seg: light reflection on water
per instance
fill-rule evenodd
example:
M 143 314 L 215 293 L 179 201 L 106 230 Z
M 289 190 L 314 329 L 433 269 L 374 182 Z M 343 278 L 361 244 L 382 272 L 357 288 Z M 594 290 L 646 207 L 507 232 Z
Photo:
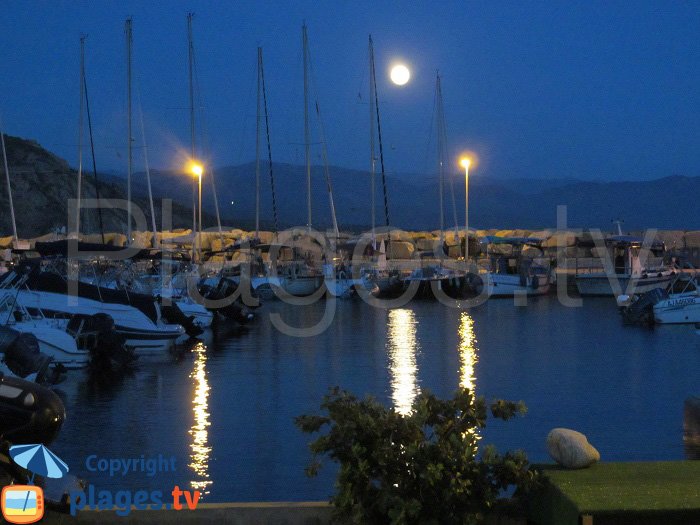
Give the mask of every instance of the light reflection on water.
M 410 414 L 414 399 L 420 392 L 417 379 L 418 368 L 416 361 L 416 357 L 419 347 L 417 342 L 416 333 L 418 323 L 413 310 L 405 309 L 396 309 L 388 311 L 388 320 L 387 327 L 388 331 L 387 346 L 393 403 L 396 411 L 402 414 Z
M 209 444 L 209 436 L 210 416 L 208 405 L 210 388 L 208 383 L 206 366 L 207 358 L 207 348 L 203 343 L 199 343 L 192 349 L 195 356 L 193 370 L 189 377 L 193 379 L 195 388 L 192 402 L 194 417 L 193 424 L 189 431 L 192 438 L 189 466 L 197 476 L 189 483 L 194 490 L 200 490 L 203 494 L 207 494 L 212 483 L 209 473 L 209 464 L 212 448 Z
M 532 462 L 548 462 L 545 440 L 550 428 L 564 426 L 584 432 L 606 461 L 679 460 L 690 456 L 683 443 L 682 410 L 684 399 L 699 392 L 700 340 L 692 326 L 668 326 L 650 330 L 622 326 L 614 299 L 585 300 L 583 308 L 565 308 L 553 298 L 541 298 L 526 308 L 514 308 L 511 301 L 493 301 L 465 312 L 426 301 L 414 301 L 401 310 L 388 311 L 372 309 L 359 301 L 337 301 L 337 317 L 326 332 L 314 338 L 288 338 L 272 327 L 268 313 L 276 312 L 298 323 L 322 317 L 325 302 L 306 309 L 275 303 L 266 304 L 250 331 L 230 333 L 220 327 L 205 344 L 174 358 L 168 354 L 154 360 L 140 360 L 134 372 L 107 386 L 95 386 L 84 372 L 75 371 L 60 386 L 69 417 L 50 448 L 69 464 L 72 472 L 103 490 L 172 490 L 173 485 L 206 487 L 208 502 L 239 501 L 304 501 L 328 499 L 333 491 L 336 472 L 331 461 L 325 463 L 318 478 L 307 478 L 303 472 L 309 461 L 309 437 L 294 425 L 295 416 L 318 413 L 321 399 L 336 384 L 360 396 L 372 395 L 385 404 L 407 412 L 417 393 L 429 389 L 442 399 L 450 397 L 458 386 L 471 387 L 486 398 L 523 399 L 529 410 L 526 416 L 505 423 L 495 420 L 480 432 L 483 443 L 493 444 L 500 450 L 524 449 Z M 136 472 L 124 477 L 86 470 L 85 461 L 90 453 L 105 458 L 174 455 L 178 469 L 151 477 Z
M 460 375 L 460 387 L 468 389 L 474 394 L 476 381 L 475 372 L 475 366 L 478 360 L 477 349 L 477 341 L 474 329 L 474 321 L 467 311 L 461 313 L 460 318 L 459 337 Z

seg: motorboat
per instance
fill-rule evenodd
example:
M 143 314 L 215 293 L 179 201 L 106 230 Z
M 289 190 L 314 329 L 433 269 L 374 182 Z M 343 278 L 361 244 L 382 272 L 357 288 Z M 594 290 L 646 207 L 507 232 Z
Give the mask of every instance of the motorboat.
M 623 294 L 630 296 L 647 292 L 656 289 L 664 289 L 676 275 L 675 269 L 663 264 L 663 254 L 665 250 L 663 243 L 655 242 L 648 248 L 643 247 L 642 239 L 630 236 L 618 235 L 609 237 L 604 240 L 604 249 L 606 253 L 599 255 L 613 262 L 610 271 L 606 271 L 605 267 L 581 267 L 577 265 L 575 281 L 579 294 L 583 296 L 616 296 Z
M 549 292 L 551 284 L 551 268 L 548 261 L 542 257 L 540 249 L 541 240 L 533 238 L 500 237 L 488 236 L 481 240 L 486 246 L 486 254 L 489 265 L 488 270 L 481 276 L 485 282 L 488 297 L 504 297 L 545 295 Z
M 75 282 L 75 288 L 79 293 L 72 295 L 67 293 L 70 289 L 68 281 L 60 281 L 60 276 L 46 275 L 47 280 L 33 280 L 34 287 L 28 288 L 26 279 L 21 279 L 17 282 L 11 271 L 3 282 L 4 294 L 9 295 L 19 307 L 23 308 L 32 319 L 52 320 L 58 329 L 66 330 L 70 321 L 74 316 L 89 317 L 99 314 L 106 314 L 114 320 L 116 332 L 125 336 L 127 347 L 137 350 L 140 354 L 161 352 L 172 347 L 177 339 L 183 337 L 186 332 L 182 325 L 165 323 L 162 318 L 159 304 L 152 302 L 142 306 L 148 311 L 150 315 L 135 306 L 113 302 L 102 301 L 86 297 L 79 292 L 92 285 Z M 97 288 L 97 293 L 104 294 L 112 290 Z M 53 287 L 54 291 L 47 291 L 53 288 L 48 286 L 49 282 L 59 286 Z
M 695 274 L 689 277 L 685 274 L 679 274 L 668 286 L 665 290 L 659 289 L 654 289 L 631 297 L 627 295 L 618 296 L 617 301 L 624 319 L 627 323 L 687 324 L 700 323 L 700 292 Z

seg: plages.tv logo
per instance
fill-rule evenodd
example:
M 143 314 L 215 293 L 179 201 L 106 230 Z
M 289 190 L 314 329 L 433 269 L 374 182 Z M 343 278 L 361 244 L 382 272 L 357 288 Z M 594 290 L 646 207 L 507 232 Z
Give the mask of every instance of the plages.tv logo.
M 17 524 L 27 524 L 39 521 L 44 516 L 44 497 L 42 488 L 33 484 L 35 474 L 45 477 L 62 478 L 69 470 L 67 464 L 42 444 L 28 444 L 26 445 L 13 445 L 9 450 L 11 459 L 21 467 L 29 471 L 31 475 L 26 485 L 11 485 L 3 487 L 0 499 L 0 506 L 3 517 L 7 522 Z

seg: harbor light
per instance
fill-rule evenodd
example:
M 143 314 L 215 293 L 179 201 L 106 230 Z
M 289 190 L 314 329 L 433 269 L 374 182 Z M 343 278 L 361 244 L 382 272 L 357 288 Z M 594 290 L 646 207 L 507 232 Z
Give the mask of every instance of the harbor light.
M 201 177 L 203 173 L 203 169 L 202 165 L 197 163 L 193 163 L 191 166 L 191 171 L 194 176 Z
M 470 159 L 465 157 L 460 160 L 460 164 L 463 168 L 468 169 L 471 164 L 471 160 Z

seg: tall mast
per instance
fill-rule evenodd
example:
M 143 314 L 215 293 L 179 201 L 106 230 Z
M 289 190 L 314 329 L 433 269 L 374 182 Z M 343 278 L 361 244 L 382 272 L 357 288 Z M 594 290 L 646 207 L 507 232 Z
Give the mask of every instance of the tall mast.
M 262 56 L 262 48 L 258 46 L 257 51 L 258 66 L 257 69 L 257 95 L 256 118 L 256 199 L 255 234 L 256 238 L 259 238 L 260 201 L 260 131 L 261 109 L 261 78 Z
M 302 27 L 303 58 L 304 80 L 304 131 L 305 153 L 306 174 L 307 184 L 307 226 L 310 232 L 312 226 L 311 184 L 311 168 L 310 145 L 310 133 L 308 113 L 308 44 L 307 29 L 305 21 Z
M 192 22 L 194 14 L 190 12 L 187 16 L 188 34 L 188 48 L 189 98 L 190 120 L 191 150 L 191 160 L 194 162 L 196 158 L 195 153 L 195 121 L 194 98 L 193 73 L 193 66 L 194 54 L 193 41 Z M 192 196 L 192 209 L 193 225 L 192 229 L 193 239 L 192 249 L 193 259 L 195 254 L 195 241 L 197 233 L 196 195 L 197 187 L 197 182 L 193 177 Z
M 86 35 L 80 36 L 80 58 L 79 89 L 80 93 L 79 116 L 78 158 L 79 156 L 77 179 L 77 193 L 76 226 L 75 236 L 79 239 L 80 229 L 81 197 L 82 167 L 83 156 L 82 152 L 83 130 L 83 112 L 84 90 L 84 48 Z
M 383 149 L 380 118 L 380 112 L 378 98 L 378 93 L 376 81 L 376 73 L 374 59 L 371 62 L 371 79 L 374 95 L 374 101 L 376 113 L 377 130 L 379 146 L 379 152 L 383 189 L 385 220 L 386 227 L 390 227 L 390 223 L 388 201 L 388 192 L 387 188 L 383 154 Z
M 131 190 L 132 164 L 132 142 L 133 138 L 132 133 L 132 18 L 127 18 L 125 24 L 126 47 L 127 63 L 127 115 L 128 133 L 127 140 L 128 150 L 127 195 L 127 243 L 131 244 L 131 203 L 132 199 Z
M 375 201 L 376 197 L 375 181 L 376 171 L 375 141 L 374 120 L 375 107 L 374 98 L 374 84 L 373 80 L 374 64 L 374 54 L 372 37 L 369 34 L 369 76 L 370 82 L 369 99 L 369 117 L 370 139 L 370 179 L 371 201 L 371 225 L 373 248 L 376 249 L 375 235 L 376 221 L 376 205 Z
M 2 150 L 6 179 L 10 209 L 13 231 L 14 243 L 16 248 L 18 241 L 18 236 L 15 215 L 13 203 L 12 192 L 10 181 L 10 175 L 8 166 L 8 162 L 6 149 L 4 136 L 4 132 L 0 128 L 0 139 Z
M 443 117 L 442 112 L 441 81 L 439 71 L 436 75 L 436 120 L 438 159 L 439 194 L 440 222 L 440 253 L 442 253 L 442 248 L 444 241 L 444 183 L 443 148 L 441 126 Z
M 278 232 L 278 220 L 275 190 L 273 172 L 270 137 L 269 123 L 267 105 L 264 72 L 263 53 L 261 47 L 259 56 L 260 64 L 260 78 L 262 86 L 264 112 L 268 157 L 270 182 L 271 184 L 272 202 L 275 232 Z

